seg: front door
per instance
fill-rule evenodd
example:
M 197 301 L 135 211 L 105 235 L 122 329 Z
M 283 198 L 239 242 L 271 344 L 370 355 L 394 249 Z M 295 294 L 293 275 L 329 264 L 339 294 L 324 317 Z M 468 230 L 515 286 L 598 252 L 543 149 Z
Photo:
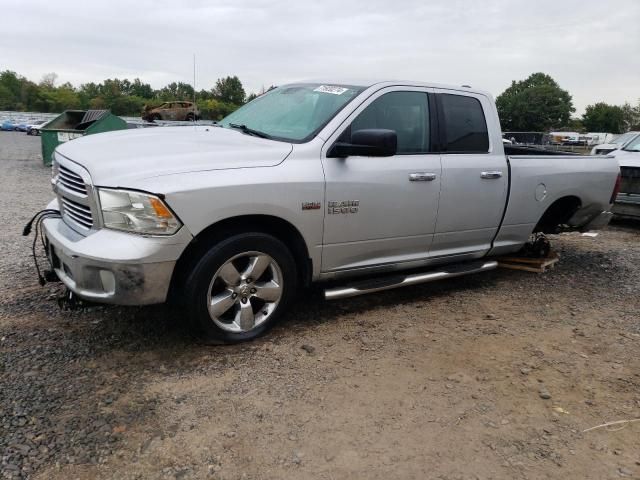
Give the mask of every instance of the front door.
M 433 95 L 426 88 L 391 87 L 375 93 L 354 112 L 340 129 L 331 136 L 323 148 L 322 159 L 326 183 L 322 270 L 328 272 L 405 264 L 426 261 L 433 236 L 438 209 L 441 170 L 440 157 L 432 149 L 432 126 L 434 122 Z M 398 153 L 391 157 L 369 157 L 327 158 L 326 153 L 337 140 L 349 142 L 351 131 L 374 128 L 395 130 L 398 138 Z
M 491 137 L 488 132 L 500 132 L 500 126 L 492 123 L 497 115 L 487 115 L 493 107 L 487 96 L 458 91 L 436 90 L 438 102 L 442 152 L 441 156 L 443 173 L 440 188 L 440 206 L 431 253 L 432 257 L 455 255 L 479 257 L 488 251 L 499 227 L 505 207 L 508 191 L 508 169 L 499 134 Z

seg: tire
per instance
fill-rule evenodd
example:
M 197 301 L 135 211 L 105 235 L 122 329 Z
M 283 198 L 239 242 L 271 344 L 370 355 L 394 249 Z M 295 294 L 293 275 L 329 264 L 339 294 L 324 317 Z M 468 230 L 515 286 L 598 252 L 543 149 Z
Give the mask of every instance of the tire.
M 161 115 L 156 113 L 151 116 L 151 121 L 153 122 L 158 120 L 162 120 Z
M 195 330 L 206 344 L 231 344 L 255 339 L 268 331 L 287 308 L 297 291 L 297 271 L 295 261 L 291 253 L 283 243 L 271 235 L 256 232 L 236 234 L 214 245 L 197 261 L 186 279 L 183 290 L 189 317 Z
M 186 121 L 194 121 L 195 118 L 193 113 L 188 113 L 186 116 Z

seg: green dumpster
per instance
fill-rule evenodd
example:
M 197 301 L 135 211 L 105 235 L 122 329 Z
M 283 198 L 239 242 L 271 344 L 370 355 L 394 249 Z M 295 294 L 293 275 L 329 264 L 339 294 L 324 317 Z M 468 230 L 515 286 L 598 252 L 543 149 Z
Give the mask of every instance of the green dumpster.
M 112 114 L 107 110 L 67 110 L 41 128 L 42 148 L 42 154 L 44 165 L 50 165 L 52 160 L 52 155 L 56 147 L 62 143 L 86 135 L 118 130 L 126 129 L 128 124 L 122 119 Z

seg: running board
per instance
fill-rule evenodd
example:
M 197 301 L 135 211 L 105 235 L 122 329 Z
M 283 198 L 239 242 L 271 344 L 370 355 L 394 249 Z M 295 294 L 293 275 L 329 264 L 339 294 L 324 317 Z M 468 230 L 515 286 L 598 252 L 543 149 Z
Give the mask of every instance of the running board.
M 461 276 L 496 269 L 498 265 L 498 261 L 478 261 L 450 266 L 437 270 L 426 272 L 416 273 L 405 275 L 394 275 L 357 282 L 351 284 L 343 287 L 338 287 L 325 290 L 325 299 L 329 300 L 346 298 L 387 290 Z

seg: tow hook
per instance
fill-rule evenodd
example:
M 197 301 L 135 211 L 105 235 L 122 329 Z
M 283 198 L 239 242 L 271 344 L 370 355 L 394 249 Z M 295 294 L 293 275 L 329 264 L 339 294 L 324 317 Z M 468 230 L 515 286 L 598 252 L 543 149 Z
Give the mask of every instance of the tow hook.
M 43 272 L 43 276 L 44 280 L 48 283 L 55 282 L 60 282 L 60 280 L 57 274 L 56 274 L 54 270 L 46 270 L 44 271 Z
M 59 297 L 58 296 L 57 302 L 60 309 L 64 311 L 71 311 L 78 310 L 83 308 L 83 303 L 81 299 L 79 299 L 75 293 L 68 289 L 65 289 L 64 293 Z

